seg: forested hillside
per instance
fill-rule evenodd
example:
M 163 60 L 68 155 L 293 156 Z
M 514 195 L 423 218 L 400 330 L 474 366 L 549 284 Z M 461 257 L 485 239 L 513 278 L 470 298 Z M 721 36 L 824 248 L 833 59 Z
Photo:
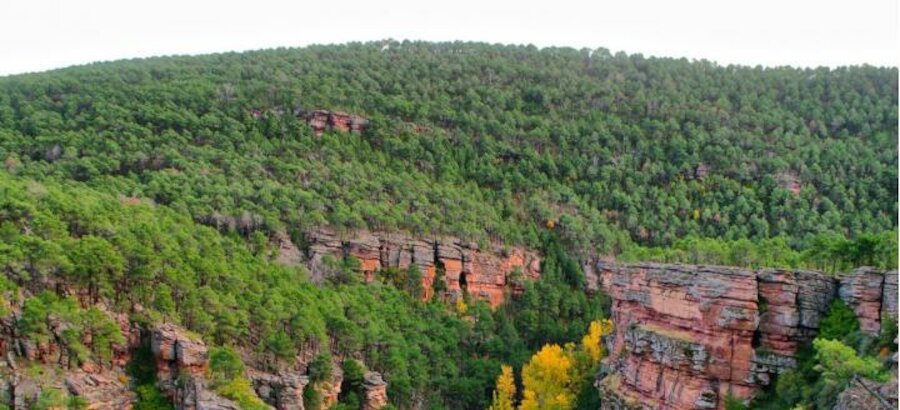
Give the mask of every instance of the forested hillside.
M 598 409 L 601 394 L 664 400 L 624 373 L 656 360 L 661 385 L 688 383 L 684 397 L 716 407 L 740 408 L 756 395 L 765 408 L 833 402 L 856 374 L 880 382 L 896 376 L 896 305 L 887 302 L 897 285 L 897 237 L 898 185 L 898 69 L 863 67 L 806 69 L 721 66 L 712 63 L 563 48 L 393 41 L 110 62 L 0 78 L 0 400 L 0 408 L 114 408 L 128 402 L 136 409 L 191 408 L 183 401 L 215 396 L 235 408 L 452 409 Z M 816 369 L 851 361 L 862 364 L 836 377 Z M 600 373 L 602 359 L 620 364 Z
M 605 50 L 544 49 L 479 44 L 391 42 L 114 62 L 0 79 L 0 156 L 9 172 L 38 179 L 52 177 L 82 181 L 99 190 L 144 198 L 188 212 L 200 223 L 239 233 L 290 231 L 294 234 L 322 224 L 351 229 L 396 230 L 538 246 L 542 227 L 555 224 L 566 243 L 583 252 L 616 254 L 633 244 L 666 246 L 685 236 L 758 240 L 783 235 L 792 248 L 804 247 L 815 234 L 828 233 L 848 237 L 894 229 L 897 223 L 897 69 L 868 67 L 819 69 L 724 67 L 709 63 L 609 53 Z M 327 132 L 317 138 L 296 112 L 317 109 L 349 112 L 369 120 L 362 135 Z
M 144 201 L 98 193 L 77 183 L 70 186 L 16 179 L 0 171 L 0 318 L 16 312 L 15 333 L 39 347 L 55 344 L 71 359 L 54 365 L 71 370 L 90 363 L 109 365 L 112 345 L 125 343 L 119 331 L 102 312 L 109 310 L 127 313 L 132 321 L 146 326 L 160 322 L 173 322 L 190 329 L 210 343 L 242 350 L 247 363 L 258 369 L 272 372 L 292 367 L 298 355 L 314 353 L 321 372 L 313 382 L 330 379 L 332 363 L 356 356 L 370 369 L 382 372 L 389 381 L 388 394 L 394 404 L 405 407 L 485 409 L 502 362 L 520 367 L 542 344 L 580 340 L 591 321 L 602 316 L 600 297 L 591 298 L 564 280 L 572 266 L 564 254 L 548 257 L 542 266 L 543 276 L 538 283 L 527 283 L 523 294 L 494 312 L 481 300 L 448 307 L 436 298 L 425 304 L 386 282 L 361 283 L 352 259 L 333 261 L 333 281 L 316 286 L 307 280 L 306 270 L 283 267 L 269 261 L 271 251 L 263 241 L 249 244 L 237 235 L 223 235 L 211 228 L 195 224 L 184 214 Z M 105 305 L 104 310 L 79 308 L 94 304 Z M 0 394 L 0 409 L 7 400 L 5 391 Z M 315 408 L 315 398 L 307 399 L 307 408 Z M 549 246 L 548 256 L 560 251 L 557 247 Z M 588 383 L 587 395 L 597 396 Z M 92 334 L 89 343 L 79 335 Z

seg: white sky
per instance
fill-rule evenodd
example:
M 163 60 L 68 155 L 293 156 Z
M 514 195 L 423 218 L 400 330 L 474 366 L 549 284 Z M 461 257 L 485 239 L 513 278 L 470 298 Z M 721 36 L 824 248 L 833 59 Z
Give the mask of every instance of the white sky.
M 292 1 L 254 0 L 164 0 L 142 1 L 118 0 L 0 0 L 0 75 L 42 70 L 97 61 L 160 55 L 191 54 L 380 39 L 465 40 L 545 46 L 598 47 L 653 56 L 704 58 L 724 64 L 819 66 L 862 64 L 897 66 L 899 57 L 898 0 L 588 0 L 500 1 L 478 0 L 428 1 L 392 0 L 386 1 L 344 0 Z

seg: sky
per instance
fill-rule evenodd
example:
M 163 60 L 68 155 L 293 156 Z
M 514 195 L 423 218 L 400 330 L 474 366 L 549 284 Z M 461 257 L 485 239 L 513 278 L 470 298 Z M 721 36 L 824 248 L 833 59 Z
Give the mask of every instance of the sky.
M 711 60 L 721 64 L 816 66 L 859 65 L 898 66 L 900 35 L 897 0 L 617 0 L 571 0 L 515 1 L 466 0 L 440 1 L 376 0 L 285 1 L 263 0 L 164 0 L 142 1 L 120 0 L 0 0 L 0 75 L 39 71 L 99 61 L 177 54 L 194 54 L 386 39 L 445 41 L 463 40 L 496 43 L 597 48 L 656 56 Z

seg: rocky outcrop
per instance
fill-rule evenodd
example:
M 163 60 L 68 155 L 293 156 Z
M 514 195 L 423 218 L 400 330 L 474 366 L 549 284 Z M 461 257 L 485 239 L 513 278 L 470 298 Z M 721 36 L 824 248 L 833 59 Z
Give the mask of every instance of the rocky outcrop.
M 65 384 L 70 394 L 77 396 L 85 401 L 87 409 L 131 409 L 136 398 L 135 394 L 123 380 L 127 380 L 124 375 L 106 371 L 98 374 L 93 374 L 82 371 L 76 371 L 65 377 Z
M 599 270 L 602 285 L 613 301 L 612 318 L 617 328 L 609 363 L 617 377 L 601 380 L 600 385 L 606 396 L 618 396 L 621 403 L 633 403 L 661 409 L 721 408 L 724 397 L 729 393 L 748 398 L 755 387 L 749 382 L 753 352 L 752 342 L 757 321 L 757 294 L 756 279 L 752 272 L 738 269 L 646 264 L 614 266 L 605 264 Z
M 362 133 L 369 122 L 361 116 L 337 111 L 333 112 L 326 110 L 319 109 L 308 112 L 300 111 L 296 112 L 298 117 L 305 118 L 308 124 L 318 136 L 326 130 L 332 130 L 342 132 L 347 132 Z
M 363 386 L 363 410 L 378 410 L 387 405 L 388 404 L 387 395 L 387 384 L 379 373 L 370 371 L 365 374 Z
M 898 408 L 898 397 L 897 382 L 896 378 L 884 383 L 877 383 L 870 380 L 854 378 L 839 395 L 833 410 L 870 410 L 881 409 L 888 410 Z
M 833 277 L 810 271 L 763 270 L 756 273 L 758 290 L 758 308 L 759 320 L 754 342 L 754 353 L 752 361 L 750 379 L 754 384 L 762 386 L 768 385 L 775 376 L 796 365 L 794 355 L 799 347 L 809 343 L 817 333 L 822 316 L 826 313 L 835 294 L 837 284 Z
M 452 297 L 466 291 L 472 296 L 485 300 L 495 307 L 502 302 L 507 291 L 521 292 L 523 280 L 533 280 L 540 276 L 540 259 L 536 253 L 517 247 L 505 248 L 498 245 L 492 245 L 484 249 L 472 244 L 452 238 L 427 240 L 394 233 L 376 233 L 361 231 L 342 235 L 326 229 L 320 229 L 308 233 L 310 271 L 314 280 L 321 280 L 328 275 L 328 267 L 323 264 L 323 258 L 328 255 L 335 257 L 353 256 L 359 260 L 362 273 L 367 281 L 374 280 L 377 270 L 388 268 L 407 269 L 411 266 L 416 265 L 422 274 L 424 298 L 433 298 L 433 282 L 440 273 L 447 285 L 444 297 Z
M 189 334 L 184 330 L 172 324 L 161 324 L 151 330 L 150 345 L 156 364 L 158 383 L 160 390 L 172 400 L 178 410 L 239 410 L 238 405 L 218 395 L 208 387 L 205 378 L 205 374 L 208 367 L 207 347 L 203 341 Z
M 881 317 L 884 318 L 888 317 L 896 320 L 898 317 L 898 271 L 895 270 L 885 273 L 883 289 L 881 301 Z
M 875 334 L 879 333 L 884 293 L 888 289 L 884 288 L 885 273 L 872 268 L 863 267 L 857 269 L 852 273 L 842 278 L 839 293 L 840 298 L 853 309 L 859 320 L 861 330 L 868 333 Z M 896 290 L 894 290 L 894 301 L 896 298 Z
M 304 410 L 303 393 L 304 388 L 309 384 L 309 377 L 293 372 L 287 372 L 279 374 L 272 374 L 249 370 L 249 376 L 253 384 L 254 389 L 259 397 L 264 401 L 279 410 Z
M 617 329 L 605 367 L 597 384 L 605 398 L 603 409 L 639 408 L 670 409 L 723 409 L 726 395 L 748 399 L 780 373 L 797 365 L 794 357 L 798 348 L 809 343 L 816 336 L 822 318 L 836 297 L 841 297 L 858 315 L 862 330 L 874 334 L 880 330 L 882 314 L 896 320 L 897 272 L 884 273 L 870 268 L 861 268 L 848 275 L 836 277 L 816 272 L 766 269 L 758 271 L 732 268 L 682 265 L 636 264 L 619 265 L 601 262 L 593 266 L 599 285 L 612 299 L 612 318 Z

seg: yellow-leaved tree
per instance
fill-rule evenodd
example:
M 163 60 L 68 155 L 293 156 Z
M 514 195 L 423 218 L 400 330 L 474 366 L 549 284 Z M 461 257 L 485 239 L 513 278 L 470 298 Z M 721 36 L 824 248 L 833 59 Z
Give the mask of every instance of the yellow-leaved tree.
M 587 353 L 592 365 L 599 363 L 602 358 L 603 353 L 602 338 L 612 333 L 613 325 L 609 319 L 602 319 L 591 322 L 588 332 L 582 339 L 582 348 Z
M 570 354 L 557 344 L 546 345 L 537 353 L 536 353 L 522 369 L 523 386 L 523 399 L 520 406 L 520 410 L 567 410 L 573 408 L 575 396 L 572 390 L 572 381 L 570 370 L 573 364 Z
M 606 318 L 591 322 L 587 334 L 583 337 L 579 346 L 569 342 L 564 348 L 556 344 L 544 345 L 522 369 L 523 396 L 518 410 L 568 410 L 574 408 L 580 392 L 585 388 L 591 388 L 590 384 L 593 377 L 597 372 L 603 356 L 602 338 L 612 333 L 614 324 Z M 490 410 L 512 410 L 516 388 L 511 367 L 503 365 L 497 381 Z
M 516 391 L 516 387 L 512 369 L 511 366 L 505 365 L 501 365 L 501 373 L 497 379 L 494 393 L 492 403 L 488 410 L 514 410 L 514 403 Z

